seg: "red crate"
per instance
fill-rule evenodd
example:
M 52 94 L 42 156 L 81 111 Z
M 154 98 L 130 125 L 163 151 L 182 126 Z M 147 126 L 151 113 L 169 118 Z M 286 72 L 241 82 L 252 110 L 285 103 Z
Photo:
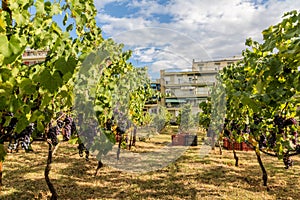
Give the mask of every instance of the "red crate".
M 185 146 L 185 134 L 179 134 L 175 135 L 171 135 L 172 143 L 173 146 Z
M 234 149 L 237 150 L 241 150 L 241 144 L 236 142 L 234 144 Z
M 228 138 L 224 138 L 223 141 L 223 147 L 227 149 L 228 149 L 229 145 L 229 143 Z
M 233 143 L 233 145 L 232 145 L 232 141 L 231 143 L 228 139 L 227 142 L 227 149 L 229 150 L 233 150 L 233 148 L 236 150 L 241 150 L 241 144 L 236 142 Z
M 253 150 L 252 147 L 250 147 L 247 143 L 243 142 L 241 144 L 241 150 L 246 151 Z
M 252 150 L 254 149 L 245 142 L 240 143 L 234 142 L 234 145 L 233 146 L 235 150 L 247 151 Z M 232 144 L 229 140 L 228 138 L 224 138 L 223 141 L 223 146 L 225 149 L 232 150 L 233 148 L 232 149 Z
M 232 148 L 232 144 L 229 140 L 228 143 L 228 148 L 226 149 L 230 150 L 234 149 Z

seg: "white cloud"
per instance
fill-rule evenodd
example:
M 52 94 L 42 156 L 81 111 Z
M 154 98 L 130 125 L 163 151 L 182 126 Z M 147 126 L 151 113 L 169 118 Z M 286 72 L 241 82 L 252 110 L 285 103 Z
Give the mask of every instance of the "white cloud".
M 125 1 L 127 0 L 95 0 L 94 3 L 95 1 L 95 5 L 98 10 L 100 10 L 104 8 L 105 6 L 106 5 L 110 3 L 120 3 Z
M 121 34 L 122 32 L 135 29 L 144 28 L 151 25 L 152 24 L 151 22 L 146 20 L 141 17 L 133 18 L 118 18 L 110 16 L 106 14 L 99 14 L 98 17 L 101 21 L 105 23 L 101 28 L 107 33 L 112 36 L 115 35 Z
M 156 54 L 159 53 L 158 50 L 153 47 L 147 47 L 145 48 L 136 48 L 133 53 L 133 59 L 144 63 L 151 63 L 155 61 Z
M 148 17 L 151 17 L 151 15 L 156 14 L 165 14 L 169 13 L 169 7 L 158 3 L 158 1 L 154 0 L 131 0 L 133 1 L 129 2 L 128 6 L 131 7 L 135 8 L 139 8 L 141 10 L 137 13 L 140 15 Z
M 134 50 L 134 48 L 140 48 L 133 53 L 137 53 L 134 58 L 138 59 L 142 62 L 153 62 L 150 71 L 155 72 L 159 71 L 160 69 L 179 68 L 185 69 L 191 66 L 192 59 L 201 60 L 207 60 L 211 57 L 218 58 L 234 56 L 240 54 L 245 47 L 244 45 L 246 38 L 251 37 L 256 40 L 261 41 L 261 32 L 268 27 L 281 21 L 283 13 L 295 9 L 300 8 L 300 1 L 288 0 L 268 0 L 267 2 L 260 0 L 188 0 L 171 0 L 161 5 L 159 1 L 149 0 L 129 0 L 125 1 L 117 0 L 104 0 L 96 1 L 96 5 L 102 10 L 107 3 L 113 3 L 117 4 L 121 2 L 126 6 L 124 10 L 128 8 L 136 9 L 136 13 L 118 18 L 110 15 L 103 10 L 98 14 L 99 22 L 104 23 L 101 27 L 104 33 L 112 37 L 118 42 L 123 43 Z M 166 15 L 173 18 L 167 22 L 160 22 L 156 16 Z

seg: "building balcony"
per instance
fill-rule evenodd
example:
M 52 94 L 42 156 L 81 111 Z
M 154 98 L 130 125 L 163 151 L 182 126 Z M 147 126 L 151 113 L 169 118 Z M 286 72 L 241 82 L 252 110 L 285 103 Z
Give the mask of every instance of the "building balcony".
M 178 87 L 178 88 L 186 86 L 202 87 L 211 86 L 213 86 L 215 82 L 216 81 L 209 81 L 205 82 L 203 81 L 201 82 L 191 82 L 175 83 L 168 83 L 164 85 L 164 87 L 171 88 Z
M 166 99 L 177 98 L 205 98 L 210 96 L 210 93 L 195 93 L 193 94 L 166 94 Z

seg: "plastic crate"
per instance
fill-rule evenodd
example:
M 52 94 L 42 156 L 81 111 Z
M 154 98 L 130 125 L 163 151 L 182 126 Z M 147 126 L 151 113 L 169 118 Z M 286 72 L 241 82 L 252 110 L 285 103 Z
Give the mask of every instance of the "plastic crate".
M 223 141 L 223 146 L 226 150 L 227 148 L 228 150 L 229 146 L 230 141 L 229 143 L 228 138 L 224 138 Z
M 234 149 L 237 150 L 242 150 L 241 147 L 241 143 L 239 143 L 235 142 L 234 145 Z
M 173 146 L 184 146 L 185 144 L 185 135 L 183 134 L 179 134 L 175 135 L 171 135 L 172 143 Z
M 230 150 L 234 149 L 232 147 L 232 143 L 229 141 L 228 140 L 228 145 L 227 149 Z
M 252 150 L 254 149 L 247 144 L 248 143 L 242 142 L 241 145 L 241 150 L 243 151 L 247 151 Z
M 174 146 L 197 146 L 198 141 L 197 136 L 197 135 L 181 134 L 175 134 L 177 135 L 172 135 L 171 137 L 173 147 Z
M 252 150 L 254 149 L 245 142 L 240 143 L 234 142 L 233 145 L 234 149 L 236 150 L 247 151 Z M 232 143 L 230 142 L 228 138 L 224 138 L 223 141 L 223 147 L 228 150 L 233 150 L 232 145 Z
M 236 150 L 240 150 L 241 148 L 240 147 L 240 143 L 234 142 L 232 146 L 232 142 L 228 141 L 228 148 L 226 149 L 231 150 L 233 150 L 233 148 Z

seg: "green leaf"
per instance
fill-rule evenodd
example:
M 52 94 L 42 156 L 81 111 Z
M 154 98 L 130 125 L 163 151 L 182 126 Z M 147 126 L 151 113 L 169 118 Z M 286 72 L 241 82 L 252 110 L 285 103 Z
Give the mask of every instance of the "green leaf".
M 60 37 L 62 35 L 62 31 L 61 28 L 56 24 L 58 23 L 53 22 L 51 25 L 51 27 L 55 33 L 59 35 Z
M 260 108 L 261 107 L 257 104 L 259 103 L 254 102 L 256 101 L 246 96 L 243 96 L 241 99 L 242 104 L 245 106 L 246 106 L 246 105 L 250 108 L 255 112 L 259 112 Z
M 10 56 L 12 52 L 8 45 L 9 45 L 9 43 L 6 35 L 0 35 L 0 55 L 1 53 L 4 57 L 8 57 Z
M 32 93 L 36 92 L 36 87 L 37 86 L 33 85 L 32 79 L 31 81 L 29 78 L 26 78 L 22 79 L 22 80 L 20 84 L 20 92 L 23 94 L 34 94 Z
M 17 35 L 13 35 L 10 40 L 8 46 L 10 51 L 9 52 L 13 55 L 9 55 L 11 56 L 5 58 L 4 61 L 5 64 L 9 64 L 15 61 L 21 55 L 24 50 L 26 46 L 25 47 L 26 39 L 23 37 L 18 37 Z
M 58 135 L 57 137 L 58 141 L 63 141 L 63 135 Z
M 13 53 L 15 54 L 19 54 L 22 50 L 21 46 L 22 44 L 18 36 L 17 35 L 13 35 L 10 40 L 9 42 L 9 46 L 12 52 Z
M 7 31 L 6 30 L 6 28 L 7 24 L 3 15 L 1 15 L 0 18 L 0 33 L 3 32 Z
M 18 133 L 19 133 L 24 130 L 29 123 L 29 122 L 26 116 L 23 114 L 19 119 L 18 117 L 18 122 L 15 128 L 15 132 Z
M 73 24 L 71 24 L 67 26 L 66 31 L 72 31 L 73 29 Z
M 21 13 L 17 10 L 16 9 L 13 13 L 15 21 L 18 25 L 22 25 L 26 23 L 26 17 Z
M 36 110 L 32 113 L 31 117 L 29 121 L 32 122 L 36 122 L 37 121 L 39 116 L 43 114 L 38 110 Z
M 44 131 L 44 127 L 43 123 L 39 120 L 37 122 L 37 127 L 38 131 L 43 132 Z
M 263 92 L 264 85 L 262 81 L 260 80 L 259 79 L 255 87 L 259 95 L 260 94 Z
M 50 86 L 52 82 L 52 77 L 50 72 L 47 68 L 43 70 L 40 74 L 38 80 L 40 82 L 41 86 L 45 88 L 51 90 L 48 88 L 52 87 Z
M 77 137 L 73 138 L 72 138 L 67 142 L 70 144 L 74 145 L 78 143 L 79 138 Z
M 65 26 L 67 22 L 68 18 L 68 13 L 65 13 L 65 15 L 63 19 L 63 25 Z
M 52 99 L 51 94 L 47 93 L 43 95 L 42 100 L 40 107 L 43 109 L 44 108 L 49 104 L 50 104 L 50 103 Z
M 55 15 L 61 14 L 62 10 L 60 4 L 59 3 L 56 3 L 52 4 L 52 9 L 49 15 L 52 15 L 50 16 Z
M 63 75 L 67 74 L 69 71 L 72 75 L 77 65 L 77 62 L 74 57 L 69 57 L 67 61 L 66 61 L 64 57 L 60 58 L 56 61 L 54 65 L 55 65 L 55 69 L 59 70 Z
M 44 14 L 44 10 L 45 12 L 44 7 L 44 0 L 36 0 L 35 6 L 36 8 L 36 13 L 39 14 Z
M 14 11 L 15 10 L 19 10 L 20 5 L 19 4 L 17 1 L 13 1 L 11 2 L 10 3 L 10 9 Z
M 244 138 L 240 135 L 239 134 L 236 140 L 238 144 L 239 143 L 243 142 L 243 140 Z
M 67 72 L 67 73 L 63 75 L 63 81 L 66 82 L 67 82 L 73 77 L 73 73 L 69 72 Z
M 10 70 L 7 68 L 2 67 L 1 69 L 0 67 L 0 76 L 3 82 L 6 82 L 10 80 L 8 79 L 10 79 L 12 75 L 11 70 Z
M 41 86 L 48 90 L 49 90 L 49 92 L 53 93 L 58 90 L 58 88 L 62 86 L 63 82 L 63 81 L 59 73 L 58 72 L 54 72 L 54 73 L 52 76 L 50 72 L 46 67 L 46 70 L 45 68 L 41 74 L 40 73 L 39 81 L 41 84 Z

